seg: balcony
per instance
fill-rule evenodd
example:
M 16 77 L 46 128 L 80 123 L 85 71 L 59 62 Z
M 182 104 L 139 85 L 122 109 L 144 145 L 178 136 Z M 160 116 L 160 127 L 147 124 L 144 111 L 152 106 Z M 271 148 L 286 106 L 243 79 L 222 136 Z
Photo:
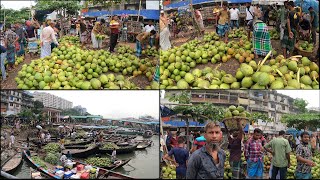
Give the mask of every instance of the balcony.
M 249 108 L 254 111 L 254 110 L 258 111 L 262 111 L 267 112 L 269 111 L 269 108 L 261 106 L 262 105 L 250 105 Z

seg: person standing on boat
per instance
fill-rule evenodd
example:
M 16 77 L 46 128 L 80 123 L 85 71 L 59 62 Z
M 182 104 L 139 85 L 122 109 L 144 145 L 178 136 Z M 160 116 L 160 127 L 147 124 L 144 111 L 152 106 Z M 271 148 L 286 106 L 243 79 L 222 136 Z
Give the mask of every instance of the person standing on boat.
M 72 159 L 72 155 L 71 155 L 70 151 L 68 151 L 66 156 L 68 160 L 69 158 L 71 160 Z
M 116 149 L 114 147 L 113 150 L 111 158 L 112 163 L 114 163 L 116 160 Z
M 9 148 L 12 148 L 14 144 L 15 138 L 13 132 L 10 137 L 10 141 L 11 139 L 9 146 Z

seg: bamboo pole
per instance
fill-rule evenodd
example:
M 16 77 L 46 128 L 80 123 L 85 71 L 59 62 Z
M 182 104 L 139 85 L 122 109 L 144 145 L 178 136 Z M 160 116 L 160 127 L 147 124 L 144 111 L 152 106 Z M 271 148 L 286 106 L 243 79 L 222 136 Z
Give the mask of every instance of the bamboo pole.
M 137 22 L 139 22 L 139 19 L 141 10 L 141 6 L 142 0 L 140 0 L 139 5 L 139 9 L 138 13 Z

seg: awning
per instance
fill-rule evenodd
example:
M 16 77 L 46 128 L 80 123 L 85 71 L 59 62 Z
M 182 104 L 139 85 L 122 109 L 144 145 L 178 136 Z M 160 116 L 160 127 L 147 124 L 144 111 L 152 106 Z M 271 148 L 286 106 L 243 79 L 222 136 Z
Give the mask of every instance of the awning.
M 113 11 L 99 11 L 83 13 L 83 16 L 88 17 L 96 17 L 105 16 L 116 15 L 120 16 L 124 14 L 129 15 L 138 15 L 139 13 L 139 11 L 137 10 L 115 10 Z M 159 10 L 147 10 L 145 9 L 140 11 L 140 16 L 142 16 L 145 18 L 143 19 L 159 20 L 160 13 Z
M 189 0 L 185 1 L 183 1 L 175 3 L 170 4 L 166 6 L 164 6 L 165 11 L 166 10 L 179 8 L 180 7 L 189 6 L 190 2 Z M 221 0 L 193 0 L 192 3 L 194 5 L 206 3 L 221 2 Z

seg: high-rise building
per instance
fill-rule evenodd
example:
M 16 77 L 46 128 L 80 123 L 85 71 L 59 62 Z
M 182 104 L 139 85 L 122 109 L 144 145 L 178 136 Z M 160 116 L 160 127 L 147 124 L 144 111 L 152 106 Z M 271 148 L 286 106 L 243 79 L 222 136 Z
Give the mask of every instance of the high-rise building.
M 4 115 L 16 115 L 21 112 L 22 109 L 27 108 L 29 108 L 28 109 L 33 107 L 33 101 L 32 99 L 33 97 L 29 92 L 20 90 L 2 90 L 1 93 L 1 114 Z
M 85 115 L 87 113 L 87 109 L 79 105 L 74 107 L 72 107 L 81 113 L 81 115 Z
M 60 97 L 53 95 L 49 93 L 39 92 L 37 92 L 37 91 L 33 93 L 34 99 L 34 100 L 38 100 L 38 101 L 42 102 L 45 107 L 50 107 L 58 109 L 68 109 L 72 108 L 73 104 L 73 103 Z

